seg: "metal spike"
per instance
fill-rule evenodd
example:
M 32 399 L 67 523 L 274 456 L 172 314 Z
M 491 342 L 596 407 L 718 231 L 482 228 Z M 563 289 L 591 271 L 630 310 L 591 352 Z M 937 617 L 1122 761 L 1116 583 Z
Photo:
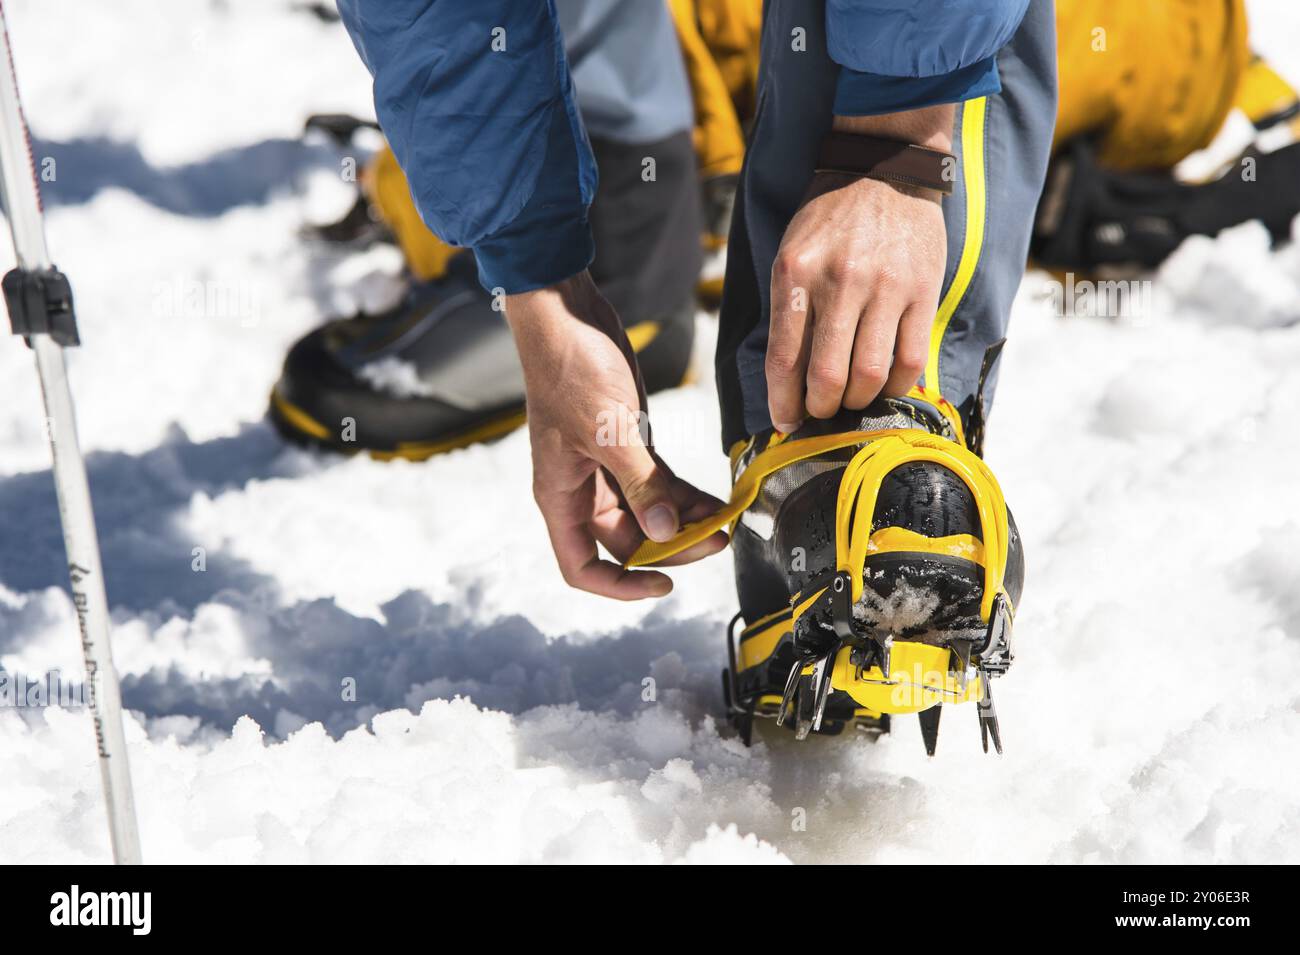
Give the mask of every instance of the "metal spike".
M 797 719 L 796 723 L 795 738 L 800 741 L 805 740 L 810 734 L 812 727 L 811 722 L 805 721 L 801 721 Z
M 931 757 L 935 756 L 941 713 L 941 703 L 930 708 L 919 712 L 918 715 L 923 739 L 927 753 Z
M 1012 632 L 1012 617 L 1005 598 L 1000 593 L 995 599 L 985 640 L 978 652 L 980 669 L 1002 674 L 1006 672 L 1014 658 L 1011 642 Z
M 801 658 L 796 660 L 789 673 L 784 690 L 780 709 L 777 715 L 776 722 L 778 726 L 784 725 L 786 715 L 795 696 L 799 679 L 804 663 Z
M 752 743 L 754 720 L 753 713 L 739 718 L 738 727 L 739 735 L 742 742 L 745 747 L 750 747 Z
M 977 711 L 980 723 L 983 750 L 986 754 L 989 749 L 989 739 L 991 735 L 997 755 L 1002 755 L 1003 751 L 998 720 L 991 693 L 989 674 L 985 671 L 981 671 L 984 695 L 977 705 Z
M 880 664 L 883 680 L 887 683 L 890 679 L 892 670 L 891 665 L 891 650 L 893 639 L 893 633 L 885 635 L 883 639 L 878 639 L 877 641 L 880 651 Z
M 795 735 L 796 740 L 803 740 L 807 738 L 814 726 L 815 705 L 815 692 L 812 681 L 813 677 L 800 675 L 794 699 Z
M 956 656 L 959 664 L 956 677 L 959 688 L 964 693 L 967 688 L 972 650 L 972 641 L 955 639 L 950 642 L 950 648 Z
M 823 717 L 831 687 L 831 672 L 828 672 L 829 664 L 838 650 L 838 646 L 816 662 L 812 678 L 814 693 L 814 708 L 812 728 L 816 730 L 820 730 Z

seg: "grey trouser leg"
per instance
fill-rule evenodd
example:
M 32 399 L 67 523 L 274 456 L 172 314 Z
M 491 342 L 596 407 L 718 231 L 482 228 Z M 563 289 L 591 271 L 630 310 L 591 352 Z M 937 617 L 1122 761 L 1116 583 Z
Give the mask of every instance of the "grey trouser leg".
M 579 108 L 589 136 L 613 143 L 641 143 L 658 141 L 693 128 L 694 108 L 683 56 L 667 3 L 632 0 L 557 0 L 556 5 Z
M 948 261 L 927 376 L 936 373 L 943 396 L 961 410 L 969 425 L 986 349 L 1005 337 L 1011 304 L 1023 274 L 1033 218 L 1046 170 L 1056 109 L 1054 8 L 1051 0 L 1033 0 L 1019 30 L 998 56 L 1002 93 L 959 105 L 954 141 L 959 173 L 953 194 L 943 201 L 948 238 Z M 824 0 L 767 0 L 762 43 L 758 108 L 733 219 L 716 360 L 724 446 L 770 428 L 764 363 L 768 329 L 771 268 L 784 231 L 800 204 L 812 176 L 821 139 L 832 123 L 831 106 L 839 68 L 826 52 Z M 792 34 L 801 27 L 807 49 L 793 49 Z M 990 374 L 984 401 L 990 402 L 996 375 Z

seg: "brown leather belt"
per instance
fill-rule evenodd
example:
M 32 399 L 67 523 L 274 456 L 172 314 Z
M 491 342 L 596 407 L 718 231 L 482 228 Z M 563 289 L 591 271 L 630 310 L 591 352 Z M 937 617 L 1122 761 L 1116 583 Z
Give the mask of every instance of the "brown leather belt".
M 951 195 L 957 167 L 955 157 L 949 153 L 908 143 L 864 135 L 832 131 L 823 139 L 816 167 L 816 172 L 833 172 L 932 189 L 946 195 Z

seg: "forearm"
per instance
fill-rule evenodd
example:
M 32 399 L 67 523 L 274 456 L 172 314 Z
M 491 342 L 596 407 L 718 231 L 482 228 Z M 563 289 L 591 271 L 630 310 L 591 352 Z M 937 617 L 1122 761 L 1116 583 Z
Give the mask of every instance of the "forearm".
M 553 0 L 524 4 L 509 0 L 340 0 L 338 8 L 355 45 L 373 76 L 376 113 L 411 187 L 412 196 L 424 222 L 446 242 L 475 249 L 484 286 L 514 292 L 541 287 L 579 272 L 592 260 L 591 238 L 585 215 L 595 188 L 595 165 L 578 115 Z

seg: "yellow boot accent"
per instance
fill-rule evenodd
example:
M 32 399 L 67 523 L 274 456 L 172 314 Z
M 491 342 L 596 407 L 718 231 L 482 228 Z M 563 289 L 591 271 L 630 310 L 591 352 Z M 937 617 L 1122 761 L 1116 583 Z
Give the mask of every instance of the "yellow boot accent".
M 332 437 L 331 431 L 301 408 L 281 396 L 277 388 L 271 391 L 271 402 L 277 412 L 291 425 L 299 431 L 317 439 L 329 441 Z
M 441 278 L 446 272 L 449 260 L 463 250 L 447 244 L 437 237 L 424 223 L 411 196 L 409 184 L 391 149 L 386 146 L 375 155 L 367 169 L 363 181 L 368 196 L 383 220 L 392 230 L 402 251 L 408 268 L 420 280 L 429 281 Z
M 886 527 L 873 532 L 867 544 L 867 557 L 890 553 L 919 553 L 960 558 L 983 566 L 985 562 L 983 543 L 971 534 L 960 534 L 934 538 L 901 527 Z
M 515 430 L 526 422 L 526 413 L 522 410 L 505 412 L 501 417 L 490 420 L 448 439 L 429 442 L 403 442 L 392 452 L 373 450 L 369 452 L 371 457 L 377 460 L 390 460 L 399 459 L 415 461 L 422 461 L 437 455 L 501 437 Z
M 626 334 L 633 351 L 639 354 L 655 340 L 661 330 L 660 322 L 652 320 L 647 320 L 638 323 L 626 329 Z
M 354 451 L 363 452 L 378 461 L 402 460 L 421 461 L 436 455 L 494 439 L 515 430 L 526 421 L 524 410 L 507 410 L 499 416 L 449 438 L 436 441 L 402 443 L 392 450 L 357 447 Z M 275 411 L 290 425 L 301 433 L 325 443 L 335 450 L 345 453 L 353 453 L 351 449 L 340 447 L 333 432 L 301 408 L 282 396 L 277 389 L 273 389 L 270 399 Z
M 738 672 L 744 672 L 767 661 L 779 646 L 781 639 L 793 629 L 792 618 L 788 607 L 779 612 L 781 618 L 765 626 L 762 620 L 746 628 L 740 639 L 737 657 Z

